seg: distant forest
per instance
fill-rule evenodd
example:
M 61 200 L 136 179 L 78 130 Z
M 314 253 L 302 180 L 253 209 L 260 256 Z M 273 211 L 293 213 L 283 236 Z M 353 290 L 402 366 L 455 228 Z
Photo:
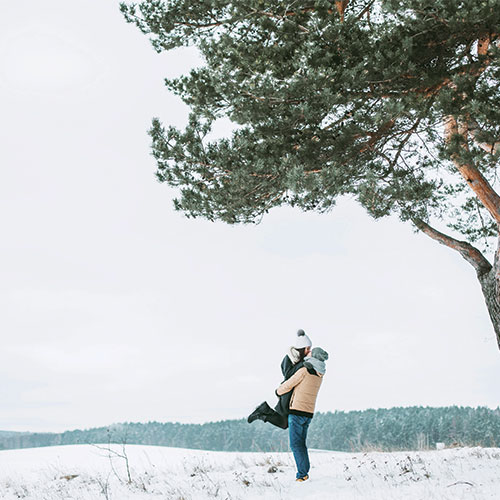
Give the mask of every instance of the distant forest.
M 343 412 L 315 413 L 308 436 L 308 444 L 310 448 L 341 451 L 357 451 L 379 450 L 384 451 L 433 449 L 438 441 L 448 446 L 473 446 L 500 447 L 500 407 L 494 410 L 483 407 L 474 408 L 453 406 L 440 408 L 422 407 L 412 407 Z M 77 444 L 127 443 L 222 451 L 288 451 L 288 432 L 258 421 L 249 425 L 245 420 L 227 420 L 202 424 L 161 423 L 157 422 L 114 424 L 108 427 L 52 433 L 20 433 L 0 432 L 0 449 L 7 449 Z

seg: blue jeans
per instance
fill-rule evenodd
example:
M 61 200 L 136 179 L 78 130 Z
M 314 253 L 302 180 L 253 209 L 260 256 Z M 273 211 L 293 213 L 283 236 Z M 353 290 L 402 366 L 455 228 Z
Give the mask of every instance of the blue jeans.
M 296 478 L 302 478 L 309 474 L 310 465 L 306 443 L 308 427 L 312 419 L 308 417 L 289 414 L 288 418 L 289 426 L 289 433 L 290 447 L 293 453 L 297 468 Z

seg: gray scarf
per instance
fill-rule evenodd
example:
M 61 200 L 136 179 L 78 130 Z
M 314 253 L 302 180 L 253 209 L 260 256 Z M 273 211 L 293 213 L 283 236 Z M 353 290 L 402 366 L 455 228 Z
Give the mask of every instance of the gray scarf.
M 326 371 L 326 366 L 325 362 L 312 357 L 307 357 L 304 361 L 304 365 L 306 368 L 310 368 L 315 370 L 318 374 L 324 375 Z
M 307 368 L 311 368 L 315 370 L 319 374 L 324 375 L 326 371 L 326 366 L 325 362 L 329 356 L 327 352 L 319 347 L 315 347 L 317 348 L 312 349 L 311 356 L 304 359 L 304 365 Z

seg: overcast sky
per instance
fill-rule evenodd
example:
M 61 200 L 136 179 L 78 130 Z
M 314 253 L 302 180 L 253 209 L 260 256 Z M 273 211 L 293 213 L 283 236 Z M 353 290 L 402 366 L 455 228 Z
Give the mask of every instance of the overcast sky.
M 193 50 L 157 55 L 141 33 L 122 19 L 117 2 L 97 0 L 25 0 L 3 4 L 0 20 L 0 219 L 2 236 L 0 246 L 0 430 L 58 431 L 129 421 L 167 421 L 198 422 L 245 417 L 262 399 L 274 404 L 274 390 L 281 380 L 279 365 L 298 328 L 304 328 L 315 343 L 330 352 L 327 375 L 318 399 L 317 410 L 328 411 L 414 405 L 499 405 L 500 356 L 474 271 L 460 256 L 393 218 L 375 222 L 350 200 L 343 200 L 331 214 L 317 215 L 284 208 L 271 212 L 259 226 L 231 226 L 186 218 L 172 209 L 173 190 L 156 182 L 147 132 L 153 115 L 180 127 L 186 120 L 187 108 L 163 87 L 163 77 L 181 74 L 199 62 Z

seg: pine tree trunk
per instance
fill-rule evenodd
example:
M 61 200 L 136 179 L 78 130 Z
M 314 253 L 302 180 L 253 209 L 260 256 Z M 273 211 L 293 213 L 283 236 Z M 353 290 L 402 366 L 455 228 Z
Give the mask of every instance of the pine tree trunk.
M 498 345 L 500 349 L 500 302 L 498 282 L 495 275 L 495 269 L 493 269 L 488 273 L 479 277 L 479 279 L 487 307 L 496 335 Z
M 486 304 L 494 329 L 496 335 L 498 347 L 500 348 L 500 235 L 499 233 L 498 246 L 495 256 L 493 266 L 490 271 L 483 274 L 478 274 L 478 279 L 479 279 Z

